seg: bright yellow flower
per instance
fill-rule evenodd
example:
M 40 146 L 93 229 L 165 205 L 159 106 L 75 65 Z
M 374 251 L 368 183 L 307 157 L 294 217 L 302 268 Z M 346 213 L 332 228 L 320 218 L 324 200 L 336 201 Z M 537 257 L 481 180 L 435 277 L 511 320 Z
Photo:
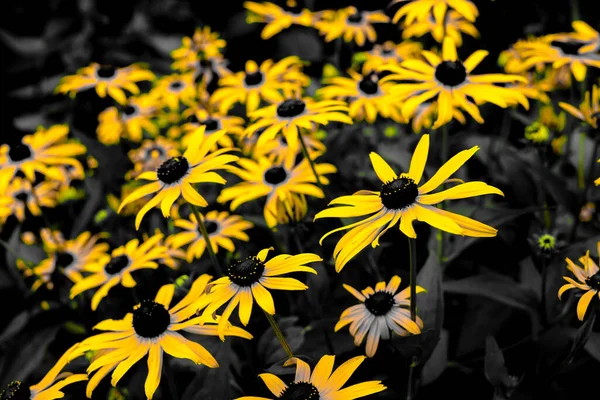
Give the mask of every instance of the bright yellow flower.
M 593 298 L 600 295 L 600 270 L 598 266 L 590 257 L 589 250 L 584 256 L 578 259 L 583 268 L 573 263 L 570 258 L 566 257 L 567 267 L 577 279 L 576 281 L 569 277 L 565 276 L 563 277 L 568 283 L 564 285 L 559 289 L 558 294 L 560 300 L 565 291 L 572 289 L 578 289 L 584 293 L 578 301 L 577 310 L 577 316 L 580 321 L 583 321 L 589 305 Z M 600 253 L 600 242 L 598 242 L 597 247 Z
M 156 102 L 153 96 L 145 95 L 139 95 L 141 96 L 129 98 L 124 106 L 120 107 L 110 107 L 101 112 L 98 117 L 99 123 L 97 129 L 98 140 L 105 145 L 111 145 L 119 143 L 122 138 L 130 140 L 137 143 L 142 140 L 145 132 L 153 136 L 158 135 L 158 128 L 151 119 L 155 114 L 156 110 L 155 106 Z
M 192 37 L 187 37 L 182 38 L 182 46 L 176 49 L 171 52 L 171 57 L 176 61 L 187 58 L 191 55 L 193 56 L 216 57 L 226 46 L 226 40 L 221 39 L 219 33 L 215 32 L 212 32 L 209 26 L 204 26 L 204 27 L 196 29 Z
M 0 202 L 0 207 L 9 209 L 8 215 L 14 215 L 22 223 L 26 218 L 26 209 L 33 215 L 38 216 L 42 215 L 41 207 L 52 208 L 58 206 L 58 195 L 59 181 L 46 181 L 33 185 L 27 180 L 18 177 L 13 179 L 4 192 L 0 192 L 13 200 Z M 6 211 L 0 211 L 0 217 L 8 212 Z
M 477 7 L 471 1 L 465 0 L 393 0 L 391 4 L 411 2 L 402 6 L 400 9 L 398 9 L 393 18 L 393 23 L 397 23 L 401 18 L 405 17 L 404 24 L 410 25 L 417 21 L 421 21 L 431 15 L 438 21 L 443 20 L 448 9 L 452 9 L 468 21 L 474 22 L 479 14 Z
M 325 36 L 325 42 L 330 42 L 338 38 L 342 37 L 345 42 L 349 43 L 353 41 L 359 46 L 363 46 L 367 40 L 374 43 L 377 39 L 377 34 L 373 26 L 376 23 L 385 23 L 389 22 L 389 18 L 381 11 L 360 11 L 356 8 L 352 6 L 337 10 L 327 10 L 320 13 L 321 19 L 314 24 L 320 34 Z
M 369 51 L 365 53 L 366 58 L 363 68 L 367 71 L 374 71 L 386 65 L 396 65 L 407 59 L 418 58 L 422 50 L 422 46 L 420 42 L 404 41 L 397 44 L 391 41 L 387 41 L 382 44 L 377 44 Z
M 222 147 L 235 147 L 234 142 L 230 136 L 231 134 L 238 137 L 243 134 L 245 122 L 243 118 L 235 116 L 229 116 L 219 112 L 211 113 L 204 109 L 199 108 L 197 109 L 190 109 L 189 117 L 187 118 L 187 122 L 182 125 L 184 135 L 181 140 L 182 147 L 186 147 L 193 136 L 201 126 L 204 126 L 204 133 L 206 137 L 212 134 L 217 133 L 223 130 L 227 133 L 220 138 L 220 139 L 212 150 L 216 150 L 217 144 Z
M 266 24 L 261 33 L 261 37 L 264 41 L 270 38 L 293 25 L 311 27 L 313 23 L 313 17 L 311 12 L 307 9 L 302 9 L 295 4 L 294 7 L 288 7 L 285 9 L 271 2 L 264 2 L 260 3 L 247 1 L 243 5 L 249 12 L 245 22 L 250 23 L 264 23 Z
M 252 158 L 257 159 L 264 157 L 270 158 L 276 163 L 282 163 L 287 157 L 296 156 L 301 149 L 292 149 L 288 144 L 284 135 L 278 135 L 277 137 L 258 146 L 254 142 L 252 153 Z M 309 156 L 313 160 L 326 152 L 326 146 L 316 137 L 316 133 L 308 133 L 303 135 L 303 139 L 306 145 Z M 257 131 L 256 134 L 260 135 L 264 129 L 261 131 Z
M 580 54 L 599 52 L 600 48 L 600 33 L 583 21 L 578 20 L 571 23 L 574 32 L 553 34 L 548 36 L 554 40 L 559 40 L 565 42 L 574 42 L 578 45 L 581 44 L 577 52 Z
M 430 33 L 435 40 L 439 43 L 443 42 L 445 36 L 451 37 L 459 48 L 463 44 L 462 35 L 463 33 L 475 38 L 479 38 L 479 33 L 473 24 L 467 20 L 459 13 L 453 10 L 449 10 L 446 14 L 439 18 L 435 15 L 430 15 L 426 18 L 421 19 L 409 24 L 403 23 L 402 38 L 407 39 L 415 37 L 420 37 Z
M 161 77 L 157 82 L 150 95 L 157 98 L 159 102 L 163 104 L 173 111 L 180 111 L 180 105 L 193 106 L 195 103 L 197 96 L 197 87 L 194 80 L 194 76 L 190 73 L 185 74 L 175 74 Z

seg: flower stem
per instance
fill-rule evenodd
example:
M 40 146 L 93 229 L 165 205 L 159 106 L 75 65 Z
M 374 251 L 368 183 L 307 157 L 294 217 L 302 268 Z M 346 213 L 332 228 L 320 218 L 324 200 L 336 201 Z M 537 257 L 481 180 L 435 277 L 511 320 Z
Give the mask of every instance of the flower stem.
M 417 306 L 416 291 L 416 262 L 417 264 L 416 255 L 416 239 L 408 238 L 409 250 L 410 276 L 409 274 L 410 296 L 410 311 L 411 319 L 416 322 L 416 310 Z
M 578 172 L 578 188 L 582 190 L 585 186 L 585 142 L 586 136 L 584 132 L 580 132 L 579 139 L 579 149 Z
M 325 193 L 323 184 L 322 183 L 319 175 L 317 172 L 316 168 L 312 159 L 310 158 L 307 147 L 304 140 L 302 133 L 298 129 L 298 136 L 301 146 L 304 158 L 307 159 L 310 165 L 312 171 L 316 179 L 316 181 L 320 189 Z
M 211 261 L 216 272 L 224 276 L 224 273 L 212 248 L 211 242 L 210 241 L 209 236 L 202 218 L 196 206 L 190 203 L 188 203 L 195 217 L 197 222 L 198 230 L 204 238 L 206 245 L 206 250 L 208 251 Z
M 263 310 L 263 311 L 273 330 L 277 338 L 281 344 L 288 358 L 294 357 L 293 353 L 282 332 L 279 326 L 272 315 Z

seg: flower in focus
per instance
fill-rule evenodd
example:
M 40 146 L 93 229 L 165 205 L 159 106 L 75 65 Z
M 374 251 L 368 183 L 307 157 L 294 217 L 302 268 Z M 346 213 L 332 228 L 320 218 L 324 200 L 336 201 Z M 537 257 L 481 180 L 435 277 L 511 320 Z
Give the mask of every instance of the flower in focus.
M 162 213 L 165 218 L 169 217 L 171 208 L 174 202 L 181 196 L 188 202 L 197 206 L 206 207 L 208 203 L 191 184 L 211 182 L 221 184 L 227 183 L 215 170 L 223 169 L 230 163 L 236 161 L 239 157 L 229 154 L 224 154 L 232 149 L 226 148 L 209 153 L 225 131 L 213 134 L 205 138 L 204 133 L 204 127 L 201 127 L 191 140 L 183 156 L 170 158 L 162 163 L 156 171 L 149 171 L 143 173 L 136 178 L 152 181 L 151 183 L 141 186 L 124 199 L 119 208 L 118 213 L 128 204 L 150 194 L 155 194 L 137 214 L 135 222 L 136 229 L 138 229 L 145 214 L 160 203 Z
M 286 384 L 278 377 L 270 373 L 264 373 L 259 376 L 273 395 L 275 399 L 253 396 L 245 396 L 235 400 L 263 400 L 286 399 L 352 400 L 380 392 L 387 388 L 378 381 L 368 381 L 355 384 L 342 389 L 344 385 L 367 357 L 361 356 L 353 357 L 338 367 L 335 371 L 333 370 L 335 359 L 335 355 L 324 355 L 316 365 L 312 373 L 308 364 L 299 358 L 295 358 L 296 366 L 296 372 L 293 383 Z
M 132 313 L 128 313 L 122 320 L 105 320 L 97 324 L 93 329 L 107 331 L 85 339 L 70 352 L 69 356 L 71 360 L 83 355 L 88 351 L 99 351 L 87 370 L 91 377 L 86 389 L 86 394 L 90 399 L 94 390 L 103 378 L 112 372 L 111 385 L 116 386 L 123 376 L 140 360 L 147 355 L 148 373 L 146 377 L 144 388 L 147 399 L 152 399 L 154 394 L 160 383 L 162 372 L 163 352 L 173 357 L 187 359 L 210 368 L 215 368 L 219 366 L 218 362 L 204 346 L 183 336 L 179 331 L 199 335 L 215 335 L 216 327 L 208 320 L 201 317 L 196 317 L 186 321 L 186 307 L 203 293 L 211 277 L 205 274 L 195 280 L 189 292 L 174 306 L 170 308 L 175 290 L 175 284 L 168 284 L 161 287 L 154 300 L 145 300 L 135 306 Z M 241 328 L 230 327 L 221 334 L 249 339 L 253 337 Z
M 72 98 L 77 93 L 86 90 L 90 88 L 94 88 L 99 97 L 104 98 L 107 94 L 120 104 L 125 105 L 127 101 L 125 90 L 134 95 L 140 94 L 140 91 L 136 83 L 142 81 L 151 81 L 155 79 L 155 75 L 150 71 L 134 64 L 124 68 L 120 68 L 110 65 L 101 65 L 97 63 L 91 63 L 89 66 L 79 69 L 76 74 L 63 77 L 55 89 L 55 93 L 69 94 Z
M 402 39 L 408 39 L 414 37 L 421 37 L 429 32 L 438 43 L 442 43 L 445 36 L 451 37 L 459 48 L 463 44 L 462 35 L 463 33 L 475 38 L 479 38 L 479 33 L 473 24 L 467 20 L 458 12 L 450 9 L 447 13 L 440 18 L 436 15 L 430 15 L 426 18 L 421 19 L 409 24 L 403 24 Z
M 201 126 L 204 126 L 204 135 L 207 136 L 225 129 L 227 134 L 222 136 L 217 144 L 223 147 L 234 147 L 235 145 L 233 141 L 229 135 L 235 135 L 239 137 L 243 132 L 244 119 L 236 116 L 230 116 L 219 113 L 210 113 L 206 110 L 202 109 L 197 109 L 188 117 L 187 122 L 182 125 L 184 135 L 181 140 L 182 146 L 186 147 L 193 136 Z M 216 150 L 216 147 L 210 150 Z
M 294 291 L 305 290 L 309 287 L 295 278 L 283 277 L 281 275 L 297 272 L 307 272 L 316 274 L 316 270 L 304 264 L 321 261 L 323 260 L 317 254 L 305 253 L 296 255 L 282 254 L 266 261 L 269 250 L 274 248 L 268 248 L 260 251 L 257 256 L 251 256 L 230 265 L 227 270 L 227 275 L 212 282 L 208 295 L 190 306 L 190 311 L 199 310 L 206 307 L 202 315 L 209 316 L 216 312 L 220 307 L 227 303 L 218 324 L 219 337 L 223 340 L 228 321 L 235 308 L 239 306 L 238 311 L 239 319 L 244 326 L 249 323 L 254 301 L 267 313 L 271 315 L 275 314 L 275 306 L 271 295 L 268 289 Z
M 393 276 L 389 283 L 378 282 L 374 289 L 369 286 L 360 292 L 349 285 L 343 285 L 347 291 L 360 301 L 360 304 L 348 308 L 341 314 L 340 319 L 334 328 L 336 332 L 350 323 L 350 333 L 354 338 L 355 346 L 360 346 L 366 336 L 366 354 L 369 358 L 374 356 L 378 348 L 379 340 L 387 340 L 391 337 L 390 332 L 403 336 L 420 333 L 424 323 L 417 316 L 417 322 L 412 321 L 409 309 L 410 300 L 409 286 L 397 294 L 401 281 L 398 276 Z M 426 292 L 422 287 L 417 286 L 417 293 Z
M 98 140 L 105 145 L 111 145 L 119 143 L 122 137 L 137 143 L 142 140 L 145 132 L 152 136 L 156 136 L 158 132 L 158 128 L 151 120 L 155 113 L 156 109 L 155 105 L 156 101 L 152 96 L 146 95 L 128 98 L 126 104 L 120 107 L 110 107 L 101 112 L 98 117 L 99 123 L 97 129 Z
M 106 254 L 99 258 L 97 262 L 84 266 L 83 271 L 91 274 L 78 281 L 71 289 L 70 294 L 71 299 L 80 294 L 94 288 L 101 286 L 93 295 L 91 303 L 91 309 L 95 311 L 102 300 L 114 286 L 121 284 L 125 287 L 130 288 L 135 287 L 136 283 L 131 273 L 137 270 L 144 269 L 154 269 L 158 268 L 157 260 L 166 256 L 167 247 L 157 245 L 164 236 L 161 234 L 157 234 L 140 244 L 138 239 L 132 239 L 128 243 L 113 250 L 110 255 Z
M 127 173 L 126 178 L 131 179 L 138 177 L 142 173 L 150 171 L 155 171 L 164 162 L 172 157 L 176 157 L 179 153 L 178 146 L 174 141 L 161 137 L 150 140 L 144 140 L 139 148 L 128 151 L 128 156 L 130 160 L 134 165 L 133 169 Z
M 416 21 L 420 21 L 433 15 L 437 21 L 443 20 L 448 9 L 452 9 L 461 16 L 470 22 L 474 22 L 479 14 L 478 10 L 475 4 L 468 0 L 394 0 L 391 4 L 411 2 L 398 9 L 393 18 L 392 22 L 397 23 L 401 18 L 405 17 L 404 24 L 410 26 Z
M 270 2 L 263 2 L 261 3 L 249 1 L 244 1 L 244 6 L 249 12 L 245 22 L 250 23 L 264 23 L 266 24 L 261 33 L 261 37 L 264 41 L 270 38 L 293 25 L 311 27 L 313 22 L 313 17 L 311 12 L 307 9 L 300 8 L 294 0 L 288 0 L 286 9 Z
M 558 294 L 560 300 L 565 291 L 572 289 L 578 289 L 583 292 L 581 297 L 578 302 L 577 309 L 577 316 L 580 321 L 584 321 L 584 317 L 592 299 L 596 296 L 600 296 L 600 270 L 598 266 L 592 259 L 588 250 L 584 256 L 579 258 L 579 262 L 583 267 L 578 266 L 570 259 L 566 257 L 567 267 L 573 274 L 577 280 L 571 278 L 566 276 L 562 277 L 568 282 L 559 289 Z M 598 250 L 600 251 L 600 242 L 597 243 Z
M 250 239 L 245 230 L 253 228 L 253 224 L 237 215 L 231 215 L 226 212 L 210 211 L 203 217 L 203 221 L 209 236 L 209 240 L 214 253 L 218 252 L 220 246 L 232 254 L 235 250 L 235 245 L 231 239 L 238 239 L 246 242 Z M 206 242 L 200 232 L 195 216 L 191 215 L 188 219 L 178 219 L 174 221 L 174 225 L 185 231 L 171 235 L 167 241 L 178 247 L 182 247 L 189 244 L 187 251 L 187 261 L 190 262 L 195 258 L 199 260 L 204 253 L 206 248 Z
M 321 238 L 320 243 L 329 235 L 338 231 L 350 229 L 340 240 L 335 247 L 334 254 L 336 271 L 340 272 L 349 260 L 370 244 L 374 247 L 379 246 L 379 240 L 384 233 L 399 222 L 399 228 L 407 237 L 416 238 L 416 233 L 412 225 L 415 220 L 422 221 L 438 229 L 457 235 L 476 237 L 494 237 L 497 233 L 496 229 L 472 219 L 435 207 L 438 203 L 447 200 L 468 198 L 488 194 L 504 195 L 500 190 L 481 181 L 462 183 L 448 189 L 435 193 L 430 193 L 441 185 L 469 159 L 475 154 L 479 147 L 475 146 L 470 149 L 461 151 L 449 160 L 425 183 L 419 187 L 427 159 L 429 148 L 429 135 L 424 134 L 419 141 L 411 160 L 409 171 L 398 176 L 387 163 L 377 153 L 371 152 L 370 157 L 375 172 L 382 183 L 381 192 L 361 190 L 352 195 L 339 197 L 328 204 L 337 206 L 319 212 L 314 218 L 346 218 L 361 217 L 372 214 L 367 218 L 329 232 Z
M 529 104 L 527 99 L 524 95 L 517 91 L 495 85 L 495 84 L 526 80 L 522 76 L 503 74 L 492 74 L 470 75 L 474 68 L 487 56 L 488 52 L 484 50 L 479 50 L 470 55 L 463 63 L 457 56 L 455 43 L 450 37 L 446 37 L 443 42 L 443 49 L 441 58 L 433 52 L 424 50 L 422 54 L 426 61 L 414 59 L 404 61 L 398 66 L 391 65 L 383 68 L 393 73 L 381 79 L 386 82 L 392 80 L 402 81 L 391 89 L 392 96 L 399 101 L 403 101 L 402 113 L 407 120 L 413 115 L 419 105 L 433 98 L 437 98 L 438 110 L 438 117 L 432 128 L 437 129 L 451 120 L 453 116 L 453 110 L 458 107 L 470 114 L 479 123 L 484 123 L 477 105 L 489 102 L 504 108 L 518 103 L 527 109 Z
M 385 23 L 389 22 L 389 18 L 382 11 L 359 11 L 355 7 L 352 6 L 337 10 L 326 10 L 320 13 L 321 19 L 313 24 L 319 31 L 319 33 L 325 36 L 325 42 L 330 42 L 338 38 L 342 37 L 345 42 L 349 43 L 353 41 L 359 46 L 363 46 L 367 40 L 374 43 L 377 39 L 377 34 L 373 26 L 376 23 Z
M 390 64 L 396 65 L 407 59 L 418 58 L 422 50 L 422 46 L 420 42 L 404 41 L 397 44 L 391 41 L 387 41 L 382 44 L 377 44 L 368 52 L 364 53 L 366 58 L 363 67 L 365 71 L 373 71 Z
M 278 202 L 289 202 L 294 205 L 293 197 L 300 195 L 308 195 L 320 198 L 324 198 L 324 193 L 316 184 L 316 180 L 307 159 L 304 159 L 295 167 L 293 158 L 289 157 L 280 165 L 267 158 L 263 157 L 257 160 L 241 159 L 237 162 L 241 168 L 233 167 L 229 171 L 241 178 L 243 182 L 228 188 L 223 189 L 216 201 L 223 203 L 231 200 L 230 208 L 233 211 L 242 204 L 261 197 L 267 197 L 263 213 L 267 226 L 271 228 L 277 224 L 277 213 L 281 210 L 278 206 Z M 323 175 L 336 172 L 336 168 L 330 164 L 316 164 L 315 168 L 323 184 L 329 184 L 328 179 Z
M 55 181 L 43 181 L 34 185 L 27 180 L 18 177 L 13 179 L 6 189 L 5 196 L 12 198 L 12 201 L 6 201 L 0 202 L 6 208 L 10 211 L 8 215 L 13 215 L 22 223 L 25 219 L 27 209 L 33 216 L 42 216 L 42 211 L 40 207 L 53 208 L 58 205 L 58 191 L 59 182 Z M 0 211 L 0 216 L 6 212 Z
M 171 111 L 178 111 L 181 104 L 188 106 L 193 106 L 197 97 L 197 88 L 192 73 L 188 73 L 186 74 L 175 74 L 161 77 L 157 82 L 151 93 L 151 96 L 157 98 L 159 102 L 166 105 Z
M 559 102 L 559 106 L 574 117 L 596 129 L 598 128 L 598 120 L 600 116 L 600 91 L 598 85 L 593 85 L 592 92 L 586 90 L 583 101 L 578 108 L 577 108 L 570 104 L 563 102 Z

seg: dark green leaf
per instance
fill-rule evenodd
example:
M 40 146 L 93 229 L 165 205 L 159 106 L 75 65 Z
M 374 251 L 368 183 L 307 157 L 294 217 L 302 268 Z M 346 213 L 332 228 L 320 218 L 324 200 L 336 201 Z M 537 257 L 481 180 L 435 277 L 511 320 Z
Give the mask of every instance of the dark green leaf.
M 505 366 L 505 362 L 503 354 L 497 342 L 493 336 L 489 336 L 486 338 L 485 353 L 484 370 L 486 378 L 495 388 L 502 387 L 508 376 L 508 371 Z

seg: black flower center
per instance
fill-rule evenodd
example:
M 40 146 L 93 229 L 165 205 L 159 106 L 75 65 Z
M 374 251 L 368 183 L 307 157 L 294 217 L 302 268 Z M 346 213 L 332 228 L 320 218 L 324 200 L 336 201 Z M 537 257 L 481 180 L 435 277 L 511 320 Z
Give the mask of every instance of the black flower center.
M 596 274 L 586 279 L 586 284 L 593 289 L 598 290 L 600 290 L 600 272 L 597 272 Z
M 114 275 L 120 273 L 123 269 L 127 267 L 129 263 L 129 257 L 126 255 L 121 255 L 116 257 L 112 257 L 110 261 L 105 265 L 104 269 L 106 273 L 110 275 Z
M 73 255 L 69 252 L 57 252 L 54 257 L 55 259 L 55 266 L 60 267 L 66 268 L 71 265 L 74 260 L 74 259 Z
M 249 257 L 244 260 L 238 261 L 229 266 L 227 273 L 231 281 L 239 286 L 250 286 L 255 283 L 261 278 L 265 268 L 265 264 L 256 257 Z
M 97 70 L 97 75 L 99 78 L 106 79 L 113 78 L 116 73 L 116 69 L 114 66 L 108 65 L 101 65 Z
M 171 83 L 170 82 L 169 89 L 172 91 L 177 91 L 181 90 L 184 86 L 184 84 L 180 81 L 175 81 Z
M 286 170 L 282 167 L 273 167 L 265 171 L 264 177 L 264 181 L 272 185 L 277 185 L 281 183 L 286 180 L 287 176 Z
M 220 127 L 220 121 L 212 118 L 210 118 L 203 121 L 199 121 L 200 125 L 204 125 L 206 127 L 205 130 L 207 132 L 212 132 L 217 131 Z
M 206 230 L 209 235 L 217 231 L 219 227 L 219 226 L 218 222 L 211 220 L 206 220 L 204 222 Z
M 277 399 L 284 400 L 320 400 L 319 390 L 312 384 L 307 382 L 291 382 L 288 386 L 281 394 Z
M 170 184 L 178 181 L 185 176 L 189 169 L 189 163 L 185 157 L 174 157 L 162 163 L 160 167 L 157 170 L 157 176 L 163 183 Z
M 305 101 L 293 99 L 288 99 L 281 103 L 277 108 L 277 115 L 282 118 L 292 118 L 297 116 L 303 113 L 306 107 Z
M 366 299 L 364 303 L 367 309 L 374 315 L 378 316 L 382 315 L 386 315 L 391 309 L 394 304 L 394 300 L 392 294 L 388 292 L 376 292 Z
M 579 55 L 579 50 L 585 43 L 577 41 L 565 41 L 567 42 L 559 41 L 552 41 L 550 45 L 559 49 L 566 55 Z
M 381 200 L 384 206 L 388 209 L 400 210 L 414 203 L 419 194 L 417 185 L 415 183 L 412 179 L 405 177 L 399 177 L 392 181 L 384 184 L 383 183 L 380 194 Z
M 19 381 L 13 381 L 7 385 L 6 389 L 0 393 L 0 400 L 29 400 L 31 397 L 31 393 L 30 389 Z
M 29 196 L 29 193 L 25 191 L 21 191 L 14 195 L 14 198 L 18 200 L 23 203 L 27 201 Z
M 459 85 L 465 81 L 467 76 L 467 71 L 462 62 L 458 61 L 442 61 L 436 68 L 435 74 L 435 78 L 444 85 L 453 87 Z
M 378 82 L 377 84 L 377 79 L 373 76 L 369 76 L 365 77 L 360 81 L 358 85 L 360 90 L 364 93 L 368 95 L 372 95 L 377 93 L 379 89 Z
M 32 153 L 29 146 L 21 143 L 15 145 L 10 147 L 8 155 L 12 161 L 17 162 L 22 161 L 31 157 Z
M 246 73 L 246 75 L 244 79 L 245 84 L 248 86 L 255 86 L 260 84 L 263 80 L 263 76 L 262 72 L 258 71 L 250 73 Z
M 133 312 L 133 327 L 137 335 L 144 338 L 156 338 L 166 331 L 171 322 L 170 314 L 164 306 L 151 300 L 143 300 L 140 304 Z
M 362 22 L 363 18 L 363 16 L 361 12 L 355 12 L 347 17 L 348 24 L 349 23 L 354 24 L 358 24 Z
M 122 111 L 124 115 L 129 116 L 131 116 L 137 113 L 138 108 L 132 105 L 126 105 L 128 106 L 123 107 Z

